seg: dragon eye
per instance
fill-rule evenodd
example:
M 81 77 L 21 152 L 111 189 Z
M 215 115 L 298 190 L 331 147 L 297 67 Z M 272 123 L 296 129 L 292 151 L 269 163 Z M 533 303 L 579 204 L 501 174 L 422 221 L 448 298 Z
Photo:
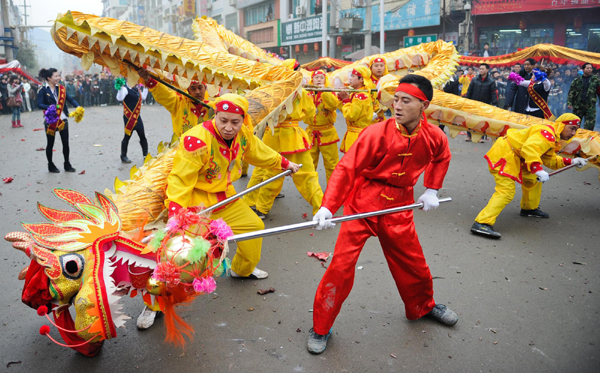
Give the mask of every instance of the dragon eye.
M 60 257 L 61 267 L 62 265 L 62 271 L 64 276 L 69 279 L 76 280 L 80 278 L 82 274 L 84 267 L 84 259 L 80 254 L 70 253 L 72 254 L 67 254 Z

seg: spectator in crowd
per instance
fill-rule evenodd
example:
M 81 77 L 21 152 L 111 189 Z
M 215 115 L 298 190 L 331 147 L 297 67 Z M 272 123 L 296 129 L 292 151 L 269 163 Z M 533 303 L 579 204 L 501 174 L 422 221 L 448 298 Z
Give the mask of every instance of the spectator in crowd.
M 474 69 L 470 65 L 464 73 L 464 75 L 459 78 L 459 82 L 462 86 L 461 90 L 461 94 L 464 98 L 468 90 L 469 85 L 474 76 Z
M 512 107 L 513 111 L 523 114 L 527 114 L 526 111 L 527 105 L 530 99 L 529 95 L 527 91 L 527 87 L 517 85 L 513 83 L 507 87 L 505 109 Z M 531 58 L 528 58 L 523 65 L 523 70 L 520 70 L 518 74 L 525 80 L 530 81 L 533 75 L 533 70 L 537 62 Z
M 89 75 L 86 75 L 85 78 L 82 83 L 83 101 L 84 106 L 86 107 L 91 106 L 91 81 Z
M 584 122 L 584 128 L 588 130 L 594 130 L 596 121 L 596 107 L 597 97 L 600 96 L 600 80 L 597 75 L 593 75 L 593 67 L 591 63 L 584 63 L 581 76 L 576 77 L 571 85 L 569 90 L 567 104 L 568 108 Z
M 481 55 L 483 57 L 490 57 L 494 56 L 494 53 L 489 49 L 490 47 L 488 42 L 484 43 L 483 48 Z
M 23 89 L 23 109 L 31 113 L 32 109 L 32 108 L 30 100 L 30 96 L 31 86 L 28 80 L 24 78 Z
M 76 97 L 76 87 L 74 83 L 72 78 L 69 78 L 67 81 L 66 90 L 68 95 L 74 98 Z
M 8 108 L 7 102 L 8 98 L 8 89 L 7 91 L 8 83 L 7 76 L 3 75 L 0 81 L 0 97 L 1 101 L 0 101 L 2 108 L 2 113 L 5 114 L 11 113 L 13 111 L 9 108 Z
M 560 84 L 557 84 L 555 79 L 549 79 L 551 84 L 551 88 L 549 93 L 548 102 L 550 109 L 555 116 L 558 117 L 563 114 L 562 103 L 563 92 Z
M 92 106 L 99 106 L 100 104 L 100 86 L 97 78 L 95 77 L 93 81 L 92 80 L 91 90 Z
M 21 123 L 20 117 L 21 107 L 23 99 L 21 94 L 22 90 L 22 84 L 17 76 L 13 76 L 9 81 L 7 88 L 8 92 L 8 105 L 11 109 L 12 113 L 12 128 L 25 127 Z
M 471 80 L 466 96 L 466 98 L 478 101 L 495 106 L 497 106 L 498 100 L 498 90 L 495 82 L 488 74 L 490 68 L 488 64 L 484 63 L 479 66 L 479 75 Z M 471 134 L 469 130 L 467 142 L 471 140 Z
M 460 85 L 459 81 L 460 77 L 459 76 L 459 72 L 461 72 L 461 70 L 457 70 L 450 78 L 443 88 L 444 92 L 449 93 L 460 96 Z

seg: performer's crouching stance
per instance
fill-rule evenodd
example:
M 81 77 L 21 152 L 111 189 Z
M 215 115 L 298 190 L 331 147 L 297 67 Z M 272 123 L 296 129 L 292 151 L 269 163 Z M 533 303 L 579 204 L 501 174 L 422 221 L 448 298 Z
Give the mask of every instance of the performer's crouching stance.
M 438 208 L 437 190 L 441 188 L 451 157 L 446 136 L 439 128 L 427 122 L 424 112 L 433 96 L 433 90 L 430 81 L 423 77 L 410 74 L 401 79 L 394 98 L 395 118 L 369 126 L 364 130 L 354 145 L 350 147 L 332 174 L 320 209 L 313 219 L 320 222 L 318 229 L 329 228 L 334 225 L 326 221 L 344 204 L 344 215 L 390 208 L 414 203 L 413 188 L 421 174 L 425 171 L 424 184 L 427 190 L 417 201 L 424 204 L 423 211 Z M 422 251 L 415 229 L 412 210 L 384 216 L 380 216 L 343 223 L 339 233 L 333 258 L 320 283 L 315 297 L 313 319 L 314 326 L 308 341 L 308 352 L 318 355 L 324 351 L 335 319 L 352 288 L 357 260 L 367 239 L 372 236 L 378 237 L 397 287 L 404 303 L 407 319 L 413 320 L 429 315 L 446 325 L 454 325 L 458 320 L 457 315 L 446 307 L 434 302 L 432 277 Z

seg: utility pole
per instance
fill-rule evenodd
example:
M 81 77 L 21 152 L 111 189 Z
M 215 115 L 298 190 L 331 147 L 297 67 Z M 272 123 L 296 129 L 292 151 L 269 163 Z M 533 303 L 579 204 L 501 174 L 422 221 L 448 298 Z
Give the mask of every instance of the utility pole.
M 371 32 L 372 24 L 372 0 L 366 0 L 365 28 L 364 57 L 369 56 L 371 53 L 372 36 Z
M 442 7 L 442 19 L 441 17 L 442 23 L 442 38 L 445 42 L 446 38 L 445 24 L 446 8 L 446 0 L 443 0 Z
M 321 56 L 323 57 L 327 57 L 328 53 L 327 48 L 327 39 L 328 33 L 327 10 L 328 0 L 323 0 L 323 2 L 321 6 L 322 16 L 321 24 L 322 32 L 322 41 Z
M 10 30 L 11 25 L 10 24 L 8 12 L 9 9 L 7 0 L 0 0 L 2 18 L 4 30 L 8 30 L 10 31 L 5 31 L 0 34 L 4 36 L 8 38 L 14 37 L 13 36 Z M 14 38 L 11 46 L 8 45 L 8 41 L 4 41 L 5 46 L 4 47 L 7 62 L 14 60 L 14 52 L 12 46 L 14 46 Z
M 380 0 L 379 10 L 380 22 L 380 53 L 383 54 L 385 53 L 385 41 L 384 37 L 385 33 L 384 20 L 384 0 Z
M 28 23 L 28 17 L 29 17 L 27 8 L 31 8 L 31 6 L 29 5 L 27 5 L 27 0 L 23 0 L 23 5 L 20 5 L 18 6 L 23 8 L 24 25 L 25 24 L 27 27 Z M 25 40 L 29 41 L 29 28 L 26 28 L 22 33 L 24 37 Z
M 335 4 L 335 0 L 331 0 L 330 3 L 330 18 L 329 16 L 330 22 L 329 24 L 330 28 L 330 33 L 336 33 L 337 30 L 335 30 L 336 20 L 337 14 Z M 329 44 L 329 57 L 334 58 L 335 58 L 336 54 L 337 40 L 332 39 L 331 37 L 331 41 Z

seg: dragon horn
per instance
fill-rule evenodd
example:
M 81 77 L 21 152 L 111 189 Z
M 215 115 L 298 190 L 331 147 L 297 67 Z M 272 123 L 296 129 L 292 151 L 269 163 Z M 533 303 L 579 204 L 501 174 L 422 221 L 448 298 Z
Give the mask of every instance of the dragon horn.
M 5 235 L 4 238 L 7 242 L 12 242 L 13 249 L 14 248 L 25 253 L 28 257 L 32 257 L 33 253 L 30 247 L 33 242 L 29 234 L 25 232 L 20 232 L 11 232 Z

